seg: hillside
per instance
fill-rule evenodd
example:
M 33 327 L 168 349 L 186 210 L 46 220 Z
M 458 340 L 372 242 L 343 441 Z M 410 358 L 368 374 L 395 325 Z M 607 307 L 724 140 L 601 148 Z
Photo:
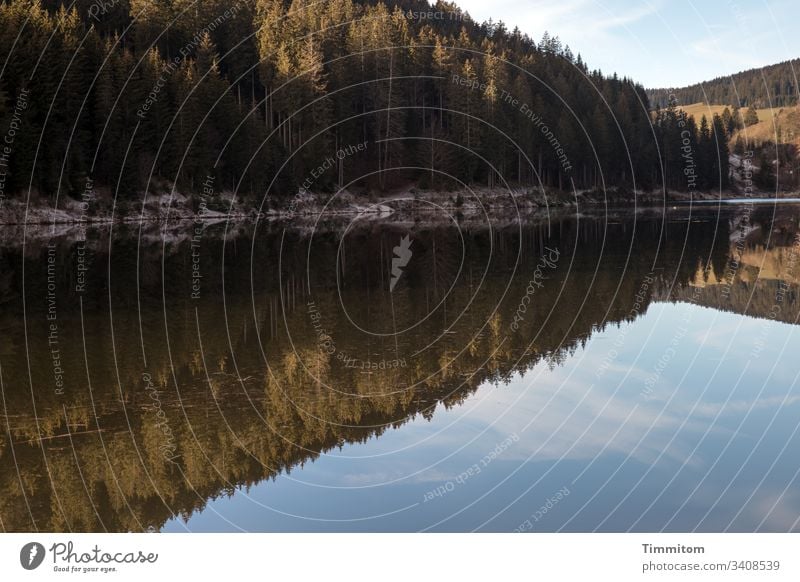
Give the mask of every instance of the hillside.
M 798 104 L 798 75 L 800 71 L 800 58 L 763 67 L 751 69 L 732 75 L 716 78 L 682 88 L 670 88 L 648 89 L 647 95 L 654 108 L 663 108 L 667 106 L 670 96 L 673 95 L 679 104 L 689 104 L 702 103 L 744 107 L 754 106 L 761 109 L 786 107 Z
M 731 142 L 735 142 L 738 137 L 753 145 L 758 146 L 768 142 L 792 143 L 800 145 L 800 106 L 787 106 L 762 109 L 754 109 L 758 122 L 744 127 L 744 123 L 739 122 L 740 127 L 733 133 Z M 726 108 L 730 114 L 732 109 L 725 105 L 717 104 L 693 103 L 689 105 L 678 107 L 689 115 L 699 119 L 705 116 L 710 119 L 715 115 L 724 115 Z M 745 111 L 739 110 L 740 115 L 744 115 Z
M 360 192 L 386 191 L 411 182 L 423 189 L 452 190 L 473 184 L 502 189 L 511 183 L 543 190 L 603 189 L 614 186 L 632 189 L 714 190 L 727 187 L 726 137 L 698 124 L 691 140 L 700 160 L 688 181 L 682 167 L 664 162 L 680 155 L 681 140 L 665 118 L 651 127 L 646 90 L 632 80 L 594 71 L 557 38 L 546 33 L 539 43 L 501 23 L 476 23 L 449 2 L 322 0 L 209 0 L 201 2 L 133 0 L 115 3 L 75 2 L 69 11 L 53 0 L 10 0 L 0 4 L 0 58 L 7 64 L 0 78 L 0 126 L 14 129 L 1 198 L 72 197 L 90 205 L 104 190 L 116 200 L 118 213 L 137 212 L 144 194 L 167 185 L 224 210 L 220 192 L 232 192 L 258 209 L 286 209 L 300 189 L 328 194 L 343 189 Z
M 800 187 L 800 106 L 791 106 L 766 109 L 735 109 L 719 104 L 694 103 L 690 105 L 675 108 L 697 118 L 718 116 L 722 120 L 728 134 L 728 139 L 732 145 L 731 150 L 735 155 L 732 167 L 743 169 L 742 160 L 748 156 L 751 160 L 754 182 L 751 186 L 778 196 L 787 192 L 794 194 Z M 737 190 L 742 191 L 747 187 L 745 176 L 739 171 L 732 177 Z
M 716 114 L 722 115 L 726 107 L 730 110 L 729 106 L 722 104 L 710 104 L 699 102 L 679 107 L 689 115 L 699 119 L 704 115 L 709 118 Z M 759 122 L 768 122 L 776 115 L 785 109 L 784 107 L 775 107 L 777 108 L 755 109 L 756 114 Z
M 800 145 L 800 106 L 789 106 L 757 111 L 759 120 L 757 124 L 741 129 L 734 137 L 734 142 L 739 135 L 744 140 L 757 146 L 769 142 Z

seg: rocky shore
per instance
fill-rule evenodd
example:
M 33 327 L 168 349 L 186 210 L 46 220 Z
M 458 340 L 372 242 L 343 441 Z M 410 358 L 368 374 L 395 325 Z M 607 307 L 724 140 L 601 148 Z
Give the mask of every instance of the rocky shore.
M 371 193 L 344 191 L 335 194 L 300 191 L 295 196 L 261 201 L 239 200 L 230 191 L 211 198 L 169 191 L 145 196 L 141 202 L 116 204 L 109 192 L 98 191 L 91 198 L 79 200 L 63 197 L 55 203 L 47 197 L 34 197 L 29 201 L 5 200 L 0 207 L 1 242 L 25 232 L 29 237 L 81 236 L 81 231 L 119 224 L 178 225 L 189 222 L 205 223 L 264 221 L 311 223 L 332 220 L 381 219 L 434 221 L 439 220 L 478 221 L 512 220 L 518 217 L 545 216 L 552 212 L 601 211 L 608 208 L 621 209 L 657 208 L 675 204 L 735 199 L 772 199 L 775 193 L 756 193 L 746 198 L 736 190 L 719 193 L 636 192 L 619 189 L 547 193 L 531 188 L 494 189 L 479 187 L 455 191 L 423 190 L 412 187 L 385 193 Z

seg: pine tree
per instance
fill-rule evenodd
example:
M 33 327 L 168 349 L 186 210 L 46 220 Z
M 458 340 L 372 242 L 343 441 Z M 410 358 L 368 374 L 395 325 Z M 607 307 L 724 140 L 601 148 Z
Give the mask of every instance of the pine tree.
M 750 105 L 747 109 L 743 119 L 744 126 L 747 127 L 756 124 L 759 120 L 757 112 L 754 106 Z
M 721 115 L 715 114 L 712 119 L 712 139 L 715 149 L 713 160 L 713 180 L 711 188 L 723 190 L 729 186 L 729 158 L 730 154 L 727 137 L 727 131 Z
M 772 160 L 766 151 L 762 150 L 759 159 L 759 166 L 757 172 L 754 173 L 754 181 L 757 186 L 768 191 L 776 189 L 776 181 L 774 168 Z

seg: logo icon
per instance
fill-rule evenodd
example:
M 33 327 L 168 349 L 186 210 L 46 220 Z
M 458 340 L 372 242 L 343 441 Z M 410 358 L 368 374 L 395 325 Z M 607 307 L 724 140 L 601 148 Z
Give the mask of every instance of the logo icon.
M 20 552 L 20 562 L 23 568 L 27 570 L 33 570 L 40 566 L 45 557 L 45 549 L 43 545 L 37 542 L 30 542 L 23 546 Z
M 401 239 L 400 244 L 393 248 L 394 257 L 392 259 L 392 267 L 390 285 L 390 291 L 392 293 L 403 272 L 402 268 L 406 266 L 410 260 L 413 254 L 410 248 L 412 242 L 409 235 L 407 235 Z

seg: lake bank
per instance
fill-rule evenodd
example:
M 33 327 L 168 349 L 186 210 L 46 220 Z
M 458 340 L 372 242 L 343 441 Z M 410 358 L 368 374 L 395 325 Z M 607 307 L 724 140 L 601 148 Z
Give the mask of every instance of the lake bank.
M 256 220 L 305 220 L 318 221 L 321 217 L 368 218 L 395 215 L 407 218 L 438 214 L 460 219 L 475 217 L 499 219 L 548 213 L 560 209 L 575 209 L 619 207 L 643 208 L 694 202 L 711 203 L 715 202 L 730 203 L 740 201 L 767 202 L 797 199 L 797 193 L 787 193 L 778 199 L 773 192 L 754 192 L 746 196 L 732 189 L 716 193 L 664 191 L 631 191 L 620 189 L 545 192 L 531 188 L 498 188 L 475 187 L 454 191 L 424 190 L 408 188 L 382 193 L 357 193 L 345 190 L 335 193 L 298 192 L 294 197 L 259 201 L 238 199 L 232 192 L 223 192 L 213 198 L 170 191 L 149 195 L 139 202 L 116 203 L 109 192 L 99 191 L 86 202 L 63 196 L 56 204 L 49 198 L 34 196 L 30 201 L 6 200 L 0 208 L 0 225 L 17 227 L 34 226 L 50 228 L 57 233 L 74 227 L 99 226 L 113 224 L 151 222 L 157 223 L 190 221 L 207 223 Z

